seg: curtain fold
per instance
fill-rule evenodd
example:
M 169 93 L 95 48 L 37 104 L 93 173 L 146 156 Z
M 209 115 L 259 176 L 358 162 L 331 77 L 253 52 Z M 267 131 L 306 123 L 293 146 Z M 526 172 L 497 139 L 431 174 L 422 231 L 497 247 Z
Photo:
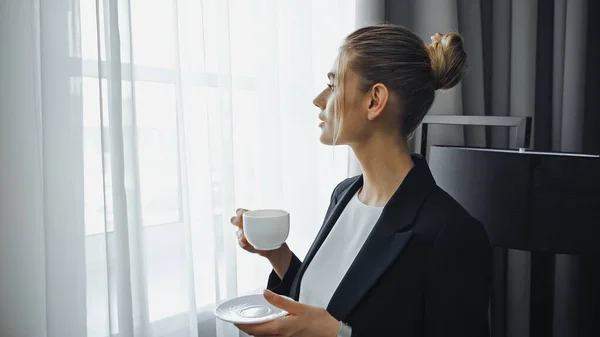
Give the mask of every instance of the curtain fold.
M 304 256 L 320 226 L 334 186 L 347 176 L 348 153 L 345 148 L 329 148 L 319 144 L 317 111 L 311 100 L 327 83 L 326 74 L 334 60 L 343 37 L 354 28 L 355 9 L 353 0 L 285 2 L 272 0 L 162 0 L 149 3 L 144 0 L 8 0 L 0 4 L 0 96 L 0 217 L 3 233 L 0 240 L 0 335 L 10 337 L 95 337 L 120 336 L 143 337 L 240 336 L 235 326 L 216 320 L 212 312 L 216 304 L 233 297 L 262 291 L 270 270 L 269 262 L 238 249 L 230 219 L 236 208 L 283 208 L 291 212 L 292 228 L 288 242 L 297 255 Z
M 51 335 L 72 335 L 85 334 L 86 309 L 85 296 L 85 230 L 81 225 L 84 219 L 83 154 L 83 134 L 80 126 L 83 119 L 82 108 L 81 77 L 68 71 L 81 65 L 77 59 L 79 40 L 71 25 L 79 20 L 77 7 L 65 2 L 50 3 L 41 2 L 34 5 L 38 11 L 39 22 L 29 21 L 33 24 L 39 24 L 39 47 L 35 53 L 40 57 L 37 77 L 38 83 L 29 83 L 39 87 L 40 110 L 42 125 L 39 136 L 42 140 L 43 198 L 44 202 L 43 217 L 45 260 L 46 334 Z M 73 321 L 73 324 L 65 324 L 65 321 Z
M 586 59 L 586 50 L 589 44 L 587 37 L 587 26 L 588 22 L 587 11 L 587 0 L 579 0 L 577 1 L 567 1 L 566 6 L 566 11 L 562 12 L 555 12 L 555 17 L 559 15 L 565 15 L 565 28 L 564 32 L 556 32 L 565 35 L 563 82 L 562 115 L 561 126 L 562 124 L 562 133 L 560 149 L 563 151 L 574 152 L 579 152 L 583 151 L 583 136 L 585 113 Z
M 23 17 L 39 17 L 39 5 L 31 2 L 0 2 L 0 9 L 0 67 L 0 227 L 2 231 L 0 238 L 0 269 L 2 273 L 0 280 L 0 325 L 3 335 L 12 336 L 24 335 L 31 336 L 46 336 L 46 306 L 45 285 L 46 281 L 45 264 L 43 177 L 42 124 L 39 71 L 40 67 L 40 55 L 38 50 L 40 29 L 39 20 L 22 20 Z

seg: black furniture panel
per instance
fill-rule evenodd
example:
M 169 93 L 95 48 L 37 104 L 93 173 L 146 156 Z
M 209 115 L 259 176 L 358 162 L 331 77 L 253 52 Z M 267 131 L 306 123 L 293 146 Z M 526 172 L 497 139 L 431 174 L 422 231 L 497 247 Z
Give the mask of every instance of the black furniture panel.
M 490 306 L 491 335 L 495 337 L 539 336 L 544 337 L 600 337 L 600 157 L 592 156 L 507 150 L 497 150 L 439 146 L 430 146 L 429 151 L 429 165 L 438 184 L 484 224 L 494 250 L 494 289 Z

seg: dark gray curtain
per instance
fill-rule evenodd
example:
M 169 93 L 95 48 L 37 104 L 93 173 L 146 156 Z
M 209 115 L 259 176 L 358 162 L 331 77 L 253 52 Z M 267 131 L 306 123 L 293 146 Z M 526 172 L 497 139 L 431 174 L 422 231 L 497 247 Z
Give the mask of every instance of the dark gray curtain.
M 599 54 L 597 37 L 599 6 L 598 1 L 582 0 L 386 0 L 386 22 L 404 25 L 417 32 L 427 43 L 435 32 L 457 31 L 463 35 L 469 59 L 470 70 L 459 87 L 439 93 L 430 114 L 451 114 L 506 116 L 530 116 L 534 118 L 533 150 L 593 153 L 600 153 L 600 119 L 597 112 L 600 74 L 597 61 Z M 451 144 L 507 148 L 513 139 L 509 130 L 431 126 L 429 144 Z
M 532 144 L 533 150 L 600 154 L 600 119 L 598 110 L 600 91 L 599 51 L 598 44 L 600 1 L 587 0 L 387 0 L 385 6 L 385 21 L 406 26 L 419 34 L 427 43 L 435 32 L 457 31 L 463 35 L 469 59 L 470 70 L 460 85 L 452 90 L 439 93 L 430 113 L 453 115 L 532 116 L 534 122 Z M 567 337 L 600 336 L 600 259 L 596 256 L 581 256 L 559 255 L 548 252 L 530 252 L 495 248 L 495 290 L 491 308 L 492 337 L 542 336 Z M 448 127 L 432 125 L 429 129 L 428 144 L 461 145 L 500 148 L 510 147 L 514 139 L 512 131 L 504 129 Z

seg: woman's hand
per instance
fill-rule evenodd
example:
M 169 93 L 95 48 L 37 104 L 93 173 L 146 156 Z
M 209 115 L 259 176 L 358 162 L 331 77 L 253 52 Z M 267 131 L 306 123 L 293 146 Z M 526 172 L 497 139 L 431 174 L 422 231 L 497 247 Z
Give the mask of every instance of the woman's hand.
M 289 267 L 293 254 L 286 243 L 285 243 L 278 249 L 268 251 L 258 250 L 253 247 L 247 240 L 244 235 L 243 226 L 243 214 L 249 211 L 241 208 L 236 211 L 236 215 L 231 218 L 230 222 L 237 227 L 237 238 L 239 246 L 248 252 L 260 255 L 268 259 L 277 275 L 282 279 L 283 279 Z
M 341 323 L 328 313 L 325 309 L 306 305 L 278 295 L 265 289 L 264 295 L 265 299 L 273 305 L 288 312 L 288 316 L 270 322 L 259 324 L 236 324 L 237 327 L 249 335 L 254 336 L 308 337 L 336 337 L 340 329 Z
M 236 233 L 239 246 L 245 250 L 251 253 L 257 254 L 268 258 L 272 255 L 274 251 L 263 251 L 255 249 L 247 240 L 244 235 L 243 226 L 243 214 L 249 211 L 241 208 L 236 211 L 236 215 L 231 218 L 230 221 L 232 224 L 238 228 Z

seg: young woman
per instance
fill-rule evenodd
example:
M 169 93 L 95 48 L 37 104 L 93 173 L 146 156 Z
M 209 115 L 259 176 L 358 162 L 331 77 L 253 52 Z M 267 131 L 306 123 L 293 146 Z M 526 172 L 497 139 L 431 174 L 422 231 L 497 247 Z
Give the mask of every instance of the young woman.
M 364 174 L 344 180 L 334 189 L 324 223 L 304 261 L 300 261 L 285 244 L 276 251 L 255 251 L 243 237 L 242 208 L 231 220 L 238 228 L 238 243 L 248 251 L 266 257 L 273 266 L 265 296 L 271 303 L 290 312 L 287 317 L 263 324 L 237 326 L 252 336 L 334 336 L 471 337 L 488 336 L 488 303 L 491 285 L 491 249 L 483 227 L 436 184 L 424 159 L 409 153 L 408 139 L 431 107 L 437 89 L 450 89 L 461 80 L 466 67 L 466 58 L 461 37 L 455 33 L 435 34 L 429 47 L 409 29 L 393 25 L 378 25 L 359 29 L 346 38 L 335 65 L 328 75 L 330 83 L 313 101 L 320 111 L 321 141 L 326 144 L 345 144 L 350 146 L 360 162 Z M 279 295 L 291 297 L 293 301 Z

